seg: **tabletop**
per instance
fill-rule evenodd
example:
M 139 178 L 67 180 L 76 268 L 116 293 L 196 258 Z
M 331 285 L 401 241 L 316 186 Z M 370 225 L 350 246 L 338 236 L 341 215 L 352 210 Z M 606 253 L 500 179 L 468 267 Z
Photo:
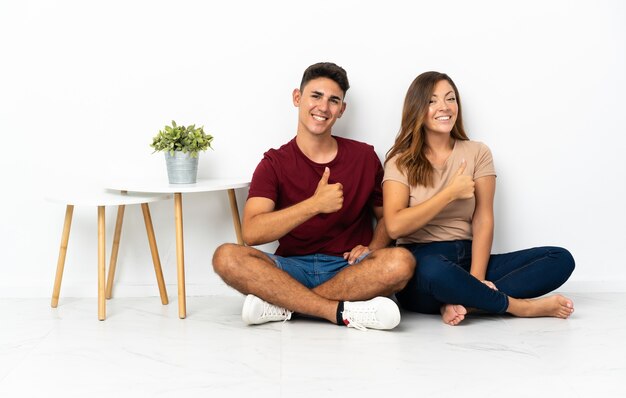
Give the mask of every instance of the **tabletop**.
M 250 181 L 245 179 L 198 179 L 196 183 L 192 184 L 171 184 L 165 179 L 141 179 L 143 180 L 113 182 L 107 185 L 107 188 L 123 191 L 127 191 L 149 193 L 182 193 L 205 192 L 226 190 L 231 189 L 244 188 L 249 186 Z
M 45 195 L 45 199 L 51 202 L 67 205 L 88 206 L 99 206 L 128 205 L 154 202 L 164 200 L 171 199 L 172 195 L 163 194 L 128 193 L 124 193 L 117 190 L 90 188 L 84 188 L 60 189 L 50 192 Z

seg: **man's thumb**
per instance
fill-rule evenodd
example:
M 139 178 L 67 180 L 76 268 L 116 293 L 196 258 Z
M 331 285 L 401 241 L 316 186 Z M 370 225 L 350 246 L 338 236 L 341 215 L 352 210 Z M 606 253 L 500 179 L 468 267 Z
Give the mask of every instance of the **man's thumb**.
M 330 169 L 327 167 L 326 166 L 323 174 L 318 185 L 327 185 L 328 183 L 329 178 L 330 174 Z

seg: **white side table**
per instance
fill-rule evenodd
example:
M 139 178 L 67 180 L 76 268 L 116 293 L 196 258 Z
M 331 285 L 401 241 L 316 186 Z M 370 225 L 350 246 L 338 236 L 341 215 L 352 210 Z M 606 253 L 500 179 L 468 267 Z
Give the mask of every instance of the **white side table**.
M 227 191 L 229 198 L 233 223 L 238 243 L 243 244 L 241 228 L 241 223 L 234 189 L 249 187 L 250 180 L 240 179 L 198 179 L 195 184 L 169 184 L 167 180 L 162 180 L 142 180 L 116 183 L 108 186 L 111 189 L 116 189 L 120 191 L 151 193 L 161 193 L 174 194 L 174 204 L 176 239 L 177 265 L 178 293 L 179 317 L 183 320 L 186 316 L 186 303 L 184 261 L 183 224 L 182 201 L 182 193 L 194 193 L 218 191 Z
M 105 297 L 110 299 L 115 271 L 125 205 L 141 204 L 154 266 L 162 303 L 167 304 L 168 300 L 156 243 L 152 222 L 149 210 L 148 203 L 163 200 L 170 199 L 172 195 L 154 194 L 149 195 L 129 193 L 102 189 L 91 189 L 87 188 L 71 192 L 53 193 L 45 198 L 50 201 L 66 205 L 66 210 L 51 304 L 53 308 L 57 308 L 69 237 L 74 206 L 97 206 L 98 233 L 98 319 L 103 321 L 106 317 Z M 118 206 L 116 225 L 110 263 L 108 284 L 105 292 L 105 206 Z

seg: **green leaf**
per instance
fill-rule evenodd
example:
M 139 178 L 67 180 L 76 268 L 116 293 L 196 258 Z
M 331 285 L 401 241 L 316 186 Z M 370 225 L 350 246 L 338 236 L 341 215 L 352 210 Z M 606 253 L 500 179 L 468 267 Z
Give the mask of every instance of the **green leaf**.
M 168 151 L 172 157 L 175 151 L 181 151 L 184 153 L 190 152 L 192 157 L 198 157 L 198 152 L 203 151 L 209 148 L 214 149 L 210 146 L 214 136 L 205 133 L 204 126 L 196 127 L 196 123 L 186 127 L 183 125 L 177 125 L 173 119 L 170 127 L 168 124 L 154 136 L 150 145 L 154 149 L 153 153 L 157 151 Z

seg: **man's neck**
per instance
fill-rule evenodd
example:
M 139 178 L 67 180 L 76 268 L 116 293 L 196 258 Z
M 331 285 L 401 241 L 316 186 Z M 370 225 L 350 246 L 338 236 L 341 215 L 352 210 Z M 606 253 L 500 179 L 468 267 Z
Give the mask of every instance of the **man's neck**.
M 298 132 L 296 139 L 296 143 L 305 156 L 314 162 L 324 164 L 331 162 L 336 157 L 338 150 L 338 145 L 336 140 L 330 133 L 319 136 L 314 136 L 310 134 L 303 134 Z

